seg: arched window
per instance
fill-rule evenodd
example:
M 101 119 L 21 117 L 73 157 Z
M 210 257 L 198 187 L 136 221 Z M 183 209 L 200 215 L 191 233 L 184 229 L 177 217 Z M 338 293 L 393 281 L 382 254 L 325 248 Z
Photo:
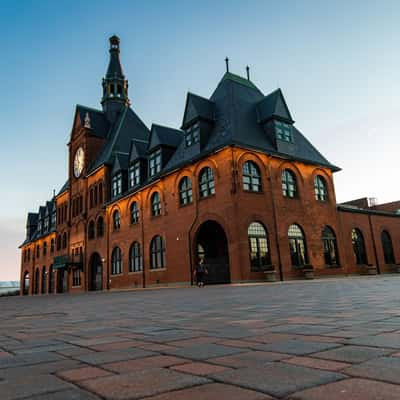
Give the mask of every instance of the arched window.
M 63 249 L 66 249 L 67 247 L 67 234 L 68 233 L 64 232 L 63 237 Z
M 336 237 L 332 229 L 328 226 L 324 226 L 322 233 L 322 238 L 324 253 L 325 264 L 331 266 L 338 265 L 338 255 Z
M 54 292 L 54 273 L 52 264 L 49 268 L 48 277 L 49 275 L 49 284 L 48 293 L 51 294 Z
M 40 256 L 40 245 L 37 245 L 36 248 L 36 258 L 39 258 Z
M 383 249 L 385 264 L 395 264 L 395 260 L 392 242 L 390 234 L 385 230 L 384 230 L 381 235 L 381 240 Z
M 133 202 L 130 206 L 130 214 L 131 224 L 134 224 L 139 222 L 139 210 L 137 202 Z
M 42 272 L 41 289 L 41 293 L 44 294 L 46 293 L 47 280 L 46 269 L 45 267 L 42 268 Z
M 113 214 L 113 229 L 115 230 L 119 230 L 120 228 L 120 214 L 118 210 L 115 210 Z
M 29 247 L 28 252 L 28 261 L 30 261 L 31 255 L 31 251 Z
M 301 228 L 298 225 L 294 224 L 289 227 L 288 233 L 289 245 L 291 257 L 292 266 L 302 266 L 307 264 L 307 254 L 305 240 L 304 235 Z
M 242 175 L 243 183 L 243 189 L 248 191 L 261 192 L 261 176 L 259 168 L 253 161 L 246 161 L 243 165 Z
M 151 210 L 152 216 L 157 216 L 161 214 L 161 203 L 160 196 L 158 192 L 155 192 L 151 197 Z
M 61 235 L 58 235 L 57 238 L 57 249 L 58 251 L 62 249 L 61 248 L 62 239 Z
M 54 252 L 54 238 L 51 239 L 50 248 L 50 253 L 53 254 Z
M 151 260 L 150 269 L 154 269 L 163 268 L 165 267 L 165 247 L 163 239 L 161 236 L 156 236 L 152 239 L 150 248 L 151 252 L 150 256 Z
M 94 195 L 93 202 L 94 206 L 97 206 L 98 202 L 98 185 L 95 185 L 94 188 Z
M 131 246 L 130 248 L 129 257 L 129 270 L 130 272 L 134 272 L 141 271 L 142 269 L 142 259 L 140 245 L 139 243 L 135 241 Z
M 89 222 L 88 229 L 88 239 L 94 239 L 95 237 L 95 224 L 93 220 Z
M 46 256 L 47 252 L 47 244 L 46 240 L 43 244 L 43 256 Z
M 356 261 L 356 264 L 361 265 L 366 265 L 367 263 L 367 257 L 365 248 L 365 244 L 363 236 L 360 230 L 356 228 L 354 229 L 353 229 L 351 234 L 352 238 L 352 243 L 355 257 Z
M 90 194 L 89 207 L 92 208 L 93 208 L 94 204 L 94 195 L 93 188 L 90 189 Z
M 297 186 L 296 177 L 294 173 L 290 170 L 289 169 L 285 169 L 282 173 L 282 192 L 284 197 L 294 198 L 297 197 Z
M 250 251 L 250 262 L 252 271 L 261 271 L 265 269 L 265 267 L 271 264 L 271 261 L 269 249 L 268 238 L 266 230 L 262 224 L 258 222 L 252 222 L 248 228 L 248 235 Z
M 100 182 L 98 187 L 99 203 L 100 205 L 103 204 L 103 184 L 104 183 Z
M 104 234 L 104 221 L 103 217 L 100 216 L 97 221 L 97 237 L 102 237 Z
M 322 176 L 318 175 L 317 175 L 314 180 L 314 184 L 315 196 L 316 200 L 323 201 L 327 201 L 328 199 L 328 195 L 327 186 L 325 180 Z
M 192 183 L 189 177 L 185 176 L 180 180 L 179 185 L 179 197 L 180 205 L 184 205 L 189 204 L 193 202 L 193 198 Z
M 204 167 L 201 171 L 199 175 L 199 189 L 200 197 L 203 198 L 207 197 L 211 195 L 215 194 L 215 185 L 213 173 L 212 169 L 208 167 Z
M 25 272 L 24 276 L 23 287 L 23 294 L 25 295 L 29 294 L 30 280 L 30 276 L 28 272 Z
M 34 294 L 39 294 L 40 276 L 39 268 L 37 268 L 35 272 L 35 279 Z
M 122 273 L 122 256 L 121 251 L 119 247 L 115 247 L 113 250 L 112 255 L 112 273 L 113 275 Z

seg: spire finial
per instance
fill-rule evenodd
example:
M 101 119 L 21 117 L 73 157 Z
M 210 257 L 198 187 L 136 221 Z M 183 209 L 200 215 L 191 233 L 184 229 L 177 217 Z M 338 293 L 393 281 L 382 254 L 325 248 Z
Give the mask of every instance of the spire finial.
M 225 58 L 226 68 L 226 72 L 230 73 L 229 72 L 229 58 L 227 57 Z
M 84 127 L 90 129 L 91 129 L 91 124 L 90 117 L 88 112 L 87 111 L 84 119 Z
M 246 67 L 247 79 L 248 80 L 250 81 L 250 67 L 247 65 Z

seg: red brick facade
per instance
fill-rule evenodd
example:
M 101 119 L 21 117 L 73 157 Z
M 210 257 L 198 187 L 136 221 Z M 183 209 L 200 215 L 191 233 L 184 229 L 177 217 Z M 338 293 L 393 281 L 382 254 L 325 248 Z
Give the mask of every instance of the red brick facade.
M 68 181 L 59 194 L 36 214 L 28 214 L 27 237 L 21 248 L 21 293 L 29 294 L 71 292 L 193 283 L 193 270 L 202 257 L 209 270 L 208 280 L 212 283 L 260 281 L 273 276 L 283 280 L 314 276 L 396 272 L 400 261 L 400 202 L 371 207 L 367 200 L 363 199 L 337 206 L 332 173 L 338 169 L 319 154 L 296 128 L 280 89 L 264 97 L 252 82 L 227 72 L 209 100 L 188 93 L 182 130 L 153 125 L 150 131 L 129 107 L 128 88 L 119 60 L 119 38 L 111 37 L 110 65 L 103 83 L 102 111 L 77 106 L 69 144 L 69 162 Z M 122 170 L 125 175 L 137 159 L 145 164 L 142 180 L 137 186 L 119 181 L 125 187 L 112 195 L 113 179 Z M 200 174 L 207 166 L 213 178 L 211 193 L 200 195 Z M 191 184 L 191 201 L 182 206 L 180 184 L 185 176 Z M 249 191 L 243 175 L 250 164 L 256 173 L 257 188 Z M 154 174 L 150 173 L 151 157 L 158 151 L 163 151 L 164 165 Z M 287 195 L 282 174 L 289 170 L 296 187 L 293 196 Z M 152 199 L 156 191 L 160 197 L 160 215 L 152 216 Z M 84 155 L 83 171 L 76 172 L 74 162 L 79 148 Z M 131 209 L 133 202 L 137 204 L 138 220 L 132 220 Z M 55 212 L 57 216 L 49 227 L 49 215 Z M 118 226 L 114 228 L 114 214 L 119 213 Z M 170 164 L 176 154 L 183 158 Z M 242 116 L 243 125 L 234 126 Z M 131 246 L 135 243 L 135 252 L 131 253 Z

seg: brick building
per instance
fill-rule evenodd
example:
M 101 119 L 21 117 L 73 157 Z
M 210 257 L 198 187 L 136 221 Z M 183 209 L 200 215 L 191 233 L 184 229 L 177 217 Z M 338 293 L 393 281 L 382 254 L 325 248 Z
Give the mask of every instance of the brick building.
M 400 262 L 400 202 L 379 206 L 364 199 L 340 205 L 336 204 L 333 173 L 340 169 L 324 158 L 296 127 L 280 88 L 266 96 L 250 81 L 227 71 L 209 99 L 188 92 L 180 129 L 153 124 L 149 130 L 130 106 L 127 82 L 120 63 L 120 40 L 114 35 L 110 40 L 110 62 L 102 84 L 102 111 L 77 105 L 68 145 L 69 157 L 68 179 L 57 195 L 36 213 L 28 213 L 26 238 L 21 247 L 21 294 L 72 292 L 172 284 L 188 284 L 193 282 L 193 268 L 202 257 L 209 271 L 207 278 L 210 283 L 242 282 L 269 279 L 292 279 L 304 276 L 367 273 L 397 272 L 396 262 Z

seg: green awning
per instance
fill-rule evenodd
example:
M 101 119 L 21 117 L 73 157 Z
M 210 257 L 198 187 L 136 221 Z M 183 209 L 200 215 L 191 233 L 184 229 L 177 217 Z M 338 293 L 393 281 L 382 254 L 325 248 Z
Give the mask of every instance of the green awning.
M 54 257 L 53 269 L 58 269 L 67 268 L 68 264 L 68 258 L 65 256 L 58 256 Z

